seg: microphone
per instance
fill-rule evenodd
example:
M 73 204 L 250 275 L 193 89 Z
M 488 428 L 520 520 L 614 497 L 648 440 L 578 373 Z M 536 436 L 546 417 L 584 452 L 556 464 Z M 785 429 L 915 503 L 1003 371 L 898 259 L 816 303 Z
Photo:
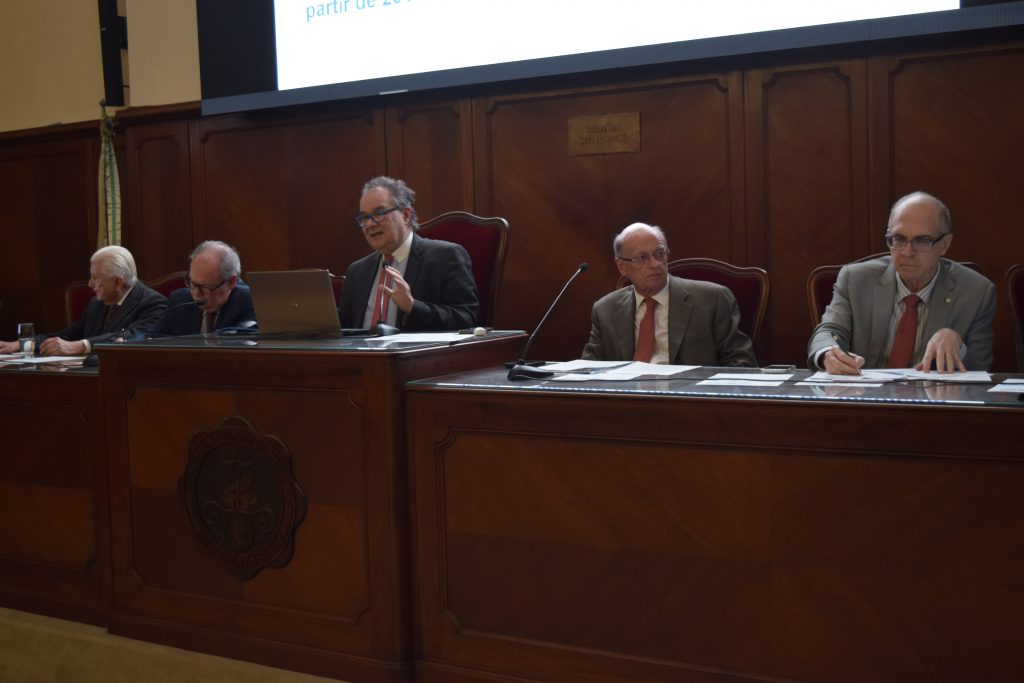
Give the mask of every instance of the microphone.
M 513 363 L 508 375 L 508 380 L 541 379 L 553 376 L 553 372 L 541 369 L 527 364 L 526 359 L 530 347 L 537 334 L 574 280 L 588 269 L 589 265 L 585 262 L 580 264 L 577 270 L 569 279 L 555 298 L 551 305 L 527 340 L 520 358 Z
M 129 341 L 136 341 L 148 338 L 161 338 L 173 336 L 168 334 L 151 334 L 152 327 L 140 329 L 131 326 L 132 333 Z M 205 299 L 189 299 L 188 301 L 182 302 L 166 308 L 161 315 L 162 317 L 174 310 L 190 306 L 202 306 L 206 303 Z

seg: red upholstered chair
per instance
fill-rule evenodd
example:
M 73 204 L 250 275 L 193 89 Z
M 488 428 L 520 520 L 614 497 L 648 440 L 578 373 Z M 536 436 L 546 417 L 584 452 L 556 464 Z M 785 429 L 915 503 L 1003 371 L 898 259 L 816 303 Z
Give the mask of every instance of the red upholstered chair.
M 1011 325 L 1016 352 L 1018 372 L 1024 372 L 1024 264 L 1018 264 L 1011 267 L 1007 272 L 1005 278 L 1005 287 L 1011 321 Z
M 832 298 L 833 288 L 842 265 L 826 265 L 814 269 L 809 275 L 806 287 L 812 327 L 817 326 L 821 321 L 822 316 Z M 889 251 L 866 256 L 850 263 L 857 263 L 864 262 L 890 255 Z M 983 275 L 984 271 L 980 266 L 972 262 L 958 262 L 963 266 L 970 268 Z
M 336 305 L 340 305 L 340 295 L 345 282 L 346 276 L 342 275 L 335 275 L 330 272 L 330 277 L 335 300 Z
M 156 279 L 145 282 L 148 286 L 168 298 L 171 293 L 177 289 L 185 287 L 185 281 L 186 271 L 176 271 Z
M 769 277 L 766 271 L 758 267 L 742 267 L 709 258 L 688 258 L 669 262 L 667 266 L 670 274 L 687 279 L 707 281 L 722 285 L 730 289 L 736 299 L 741 316 L 739 328 L 750 337 L 752 342 L 756 342 L 756 338 L 762 324 L 767 305 L 769 289 Z M 628 278 L 620 277 L 618 287 L 631 284 Z
M 65 291 L 65 304 L 68 326 L 79 319 L 85 310 L 94 293 L 86 280 L 69 284 Z
M 459 244 L 467 250 L 471 259 L 479 300 L 477 323 L 482 326 L 493 326 L 494 312 L 502 280 L 506 255 L 509 225 L 504 218 L 482 218 L 466 212 L 455 211 L 442 214 L 421 224 L 418 234 L 426 238 L 443 240 Z

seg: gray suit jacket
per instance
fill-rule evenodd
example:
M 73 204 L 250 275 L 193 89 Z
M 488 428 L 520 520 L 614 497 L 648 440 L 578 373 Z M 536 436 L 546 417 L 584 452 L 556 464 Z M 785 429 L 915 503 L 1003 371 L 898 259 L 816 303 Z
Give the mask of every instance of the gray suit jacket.
M 669 276 L 669 355 L 672 364 L 720 366 L 757 366 L 751 341 L 738 327 L 740 316 L 734 296 L 728 288 L 712 283 Z M 580 357 L 589 360 L 631 360 L 634 354 L 636 305 L 633 286 L 627 286 L 610 293 L 596 302 L 592 310 L 592 328 L 589 340 Z
M 890 256 L 867 262 L 850 264 L 840 270 L 834 289 L 832 300 L 812 335 L 808 348 L 808 366 L 814 368 L 814 359 L 819 350 L 838 344 L 843 350 L 863 356 L 866 368 L 884 367 L 886 360 L 885 353 L 897 289 L 896 274 Z M 992 282 L 978 273 L 953 261 L 941 258 L 937 281 L 929 299 L 927 319 L 921 337 L 922 343 L 914 358 L 915 363 L 920 361 L 924 345 L 940 329 L 951 328 L 960 334 L 967 348 L 963 363 L 968 370 L 988 370 L 993 360 L 993 320 L 996 308 L 996 290 Z

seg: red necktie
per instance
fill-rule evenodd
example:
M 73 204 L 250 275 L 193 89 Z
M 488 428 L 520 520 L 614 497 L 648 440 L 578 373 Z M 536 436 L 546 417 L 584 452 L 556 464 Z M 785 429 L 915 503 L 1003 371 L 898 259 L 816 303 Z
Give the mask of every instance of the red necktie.
M 393 263 L 393 256 L 389 255 L 384 257 L 383 264 L 381 268 L 376 291 L 374 313 L 370 325 L 371 328 L 382 322 L 387 322 L 387 317 L 388 307 L 390 300 L 384 288 L 388 282 L 388 274 L 386 268 Z
M 907 368 L 911 367 L 917 334 L 918 315 L 917 308 L 918 304 L 921 300 L 917 295 L 911 294 L 903 299 L 905 309 L 899 321 L 887 364 L 887 368 Z
M 653 354 L 655 341 L 655 309 L 657 302 L 655 299 L 648 297 L 644 299 L 646 306 L 646 310 L 643 318 L 640 324 L 636 344 L 636 348 L 633 361 L 650 362 Z

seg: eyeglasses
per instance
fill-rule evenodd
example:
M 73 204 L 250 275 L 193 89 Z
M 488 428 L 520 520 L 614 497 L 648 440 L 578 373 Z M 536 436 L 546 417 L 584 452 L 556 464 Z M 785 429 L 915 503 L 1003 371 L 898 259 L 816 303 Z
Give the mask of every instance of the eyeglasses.
M 618 256 L 616 258 L 621 261 L 627 262 L 642 266 L 646 264 L 652 258 L 657 261 L 662 263 L 666 262 L 670 251 L 666 248 L 659 248 L 650 253 L 641 253 L 633 257 L 629 258 Z
M 224 279 L 216 285 L 211 286 L 195 283 L 191 281 L 190 277 L 186 276 L 184 279 L 185 285 L 190 290 L 195 289 L 199 290 L 200 293 L 206 296 L 210 296 L 215 291 L 226 283 L 228 279 Z
M 361 213 L 355 216 L 355 222 L 360 229 L 367 227 L 371 222 L 376 225 L 380 223 L 386 215 L 394 211 L 400 210 L 400 207 L 396 206 L 386 209 L 378 209 L 369 213 Z
M 951 233 L 946 233 L 936 238 L 932 238 L 927 236 L 920 236 L 909 240 L 905 237 L 901 235 L 895 235 L 889 234 L 885 235 L 885 241 L 889 248 L 898 251 L 904 249 L 907 244 L 911 244 L 913 252 L 923 252 L 930 251 L 936 243 Z

